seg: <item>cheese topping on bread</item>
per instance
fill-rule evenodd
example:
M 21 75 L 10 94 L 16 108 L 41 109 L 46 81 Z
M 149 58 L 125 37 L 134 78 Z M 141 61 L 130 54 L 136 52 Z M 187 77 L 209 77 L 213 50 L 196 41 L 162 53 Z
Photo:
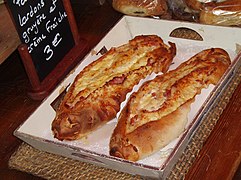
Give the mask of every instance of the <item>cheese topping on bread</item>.
M 229 66 L 231 62 L 228 54 L 225 50 L 218 48 L 212 48 L 210 49 L 204 50 L 180 65 L 176 69 L 159 76 L 152 80 L 145 82 L 138 91 L 131 95 L 121 112 L 116 126 L 111 136 L 109 145 L 110 149 L 110 155 L 133 161 L 145 158 L 159 150 L 181 135 L 185 129 L 190 108 L 191 103 L 195 100 L 195 96 L 201 92 L 202 88 L 206 88 L 210 84 L 217 84 L 218 82 Z
M 73 140 L 78 139 L 90 133 L 115 117 L 120 108 L 120 104 L 125 100 L 127 93 L 131 91 L 134 86 L 138 84 L 140 80 L 154 72 L 157 73 L 161 72 L 165 73 L 168 69 L 176 53 L 176 47 L 174 43 L 169 42 L 169 45 L 165 44 L 161 38 L 155 35 L 140 35 L 129 41 L 128 43 L 115 48 L 110 49 L 106 54 L 87 66 L 78 74 L 61 103 L 56 113 L 56 116 L 52 124 L 52 129 L 55 137 L 61 140 Z
M 81 96 L 85 98 L 94 91 L 98 88 L 104 86 L 106 82 L 108 82 L 114 78 L 123 76 L 124 73 L 125 77 L 130 71 L 133 71 L 145 66 L 149 63 L 151 63 L 151 58 L 159 58 L 153 56 L 162 55 L 168 49 L 168 45 L 165 45 L 161 39 L 154 35 L 152 36 L 139 36 L 129 42 L 129 43 L 116 48 L 113 48 L 104 55 L 106 56 L 101 57 L 100 60 L 95 62 L 88 66 L 79 74 L 75 83 L 73 86 L 73 91 L 72 96 L 68 97 L 67 104 L 73 106 L 74 106 Z M 160 50 L 160 44 L 163 46 Z
M 178 68 L 158 77 L 141 88 L 139 93 L 137 93 L 130 99 L 129 106 L 129 115 L 127 123 L 127 132 L 131 132 L 138 127 L 151 121 L 159 120 L 161 118 L 171 113 L 187 101 L 193 98 L 195 95 L 200 93 L 202 88 L 206 88 L 210 84 L 216 84 L 226 69 L 230 62 L 230 60 L 227 53 L 220 49 L 210 49 L 202 52 L 188 61 L 179 66 Z

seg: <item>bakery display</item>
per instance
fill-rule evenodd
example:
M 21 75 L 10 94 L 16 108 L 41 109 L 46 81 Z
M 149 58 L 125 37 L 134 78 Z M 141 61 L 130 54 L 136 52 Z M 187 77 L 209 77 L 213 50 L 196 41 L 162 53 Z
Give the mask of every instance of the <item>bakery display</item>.
M 162 15 L 167 14 L 168 8 L 167 4 L 167 0 L 144 0 L 146 1 L 140 0 L 113 0 L 112 3 L 113 8 L 118 11 L 125 14 L 129 15 L 138 16 L 158 16 Z
M 144 0 L 146 1 L 136 0 L 133 1 L 129 0 L 113 0 L 112 5 L 115 10 L 127 15 L 136 16 L 152 16 L 157 18 L 181 20 L 198 22 L 198 23 L 215 25 L 230 26 L 241 26 L 241 0 Z
M 126 44 L 116 47 L 111 48 L 108 52 L 98 59 L 84 68 L 77 76 L 59 106 L 56 112 L 56 116 L 52 123 L 52 130 L 55 138 L 62 140 L 75 140 L 85 136 L 114 118 L 120 109 L 120 105 L 125 99 L 127 93 L 131 91 L 134 86 L 142 79 L 153 72 L 157 73 L 167 71 L 176 53 L 176 47 L 174 43 L 165 44 L 161 38 L 155 35 L 141 35 L 135 37 Z
M 116 126 L 110 139 L 109 150 L 111 155 L 128 160 L 135 161 L 142 159 L 158 151 L 180 135 L 184 130 L 187 120 L 187 116 L 190 109 L 190 104 L 195 100 L 195 96 L 200 93 L 202 89 L 207 87 L 211 84 L 217 84 L 219 80 L 227 69 L 231 62 L 228 54 L 225 50 L 218 48 L 210 48 L 202 51 L 181 64 L 175 69 L 144 83 L 137 92 L 133 93 L 128 100 L 127 103 L 121 112 Z

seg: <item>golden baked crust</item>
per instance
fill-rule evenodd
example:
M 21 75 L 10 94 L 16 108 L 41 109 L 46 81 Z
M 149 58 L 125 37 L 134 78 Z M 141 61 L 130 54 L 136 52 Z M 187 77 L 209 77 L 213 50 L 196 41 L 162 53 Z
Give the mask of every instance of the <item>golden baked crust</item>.
M 154 16 L 166 14 L 168 9 L 166 0 L 144 0 L 146 1 L 140 0 L 113 0 L 112 5 L 114 9 L 120 12 L 128 15 L 139 16 Z
M 202 51 L 187 61 L 183 63 L 177 68 L 162 75 L 158 76 L 154 79 L 143 84 L 139 90 L 131 95 L 123 111 L 121 111 L 120 117 L 110 140 L 110 155 L 115 156 L 134 161 L 141 159 L 149 155 L 158 150 L 167 144 L 181 133 L 183 129 L 183 125 L 190 105 L 190 101 L 195 98 L 196 95 L 200 93 L 202 88 L 206 88 L 210 84 L 216 84 L 219 80 L 230 64 L 230 58 L 225 50 L 217 48 L 213 48 Z M 169 130 L 173 128 L 176 131 Z
M 230 26 L 237 26 L 241 25 L 241 1 L 239 0 L 229 0 L 227 1 L 214 3 L 209 3 L 205 4 L 204 8 L 201 10 L 200 15 L 200 23 L 217 25 Z
M 75 79 L 69 90 L 60 105 L 56 113 L 56 117 L 52 123 L 52 128 L 55 138 L 62 140 L 74 140 L 82 137 L 114 118 L 120 109 L 120 105 L 125 99 L 127 93 L 131 91 L 134 86 L 142 79 L 153 72 L 157 73 L 167 71 L 176 53 L 176 49 L 175 44 L 169 42 L 169 46 L 165 44 L 161 38 L 155 35 L 141 35 L 143 36 L 138 36 L 131 40 L 128 43 L 116 48 L 112 48 L 104 55 L 97 60 L 86 67 L 80 73 Z
M 122 127 L 125 126 L 125 119 L 128 113 L 128 110 L 126 106 L 124 107 L 122 112 L 120 116 L 118 124 L 114 130 L 110 143 L 110 155 L 125 159 L 132 161 L 136 161 L 142 159 L 151 154 L 157 151 L 179 136 L 184 130 L 185 126 L 187 122 L 187 116 L 190 110 L 190 105 L 192 101 L 188 101 L 188 102 L 184 104 L 178 108 L 172 113 L 171 113 L 157 121 L 153 121 L 145 124 L 139 127 L 134 131 L 125 135 L 125 129 Z

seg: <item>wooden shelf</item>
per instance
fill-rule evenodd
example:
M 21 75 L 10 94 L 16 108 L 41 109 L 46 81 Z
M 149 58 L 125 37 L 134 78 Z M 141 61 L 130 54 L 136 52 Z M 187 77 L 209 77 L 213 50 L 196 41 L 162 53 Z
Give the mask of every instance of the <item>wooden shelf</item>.
M 9 14 L 5 4 L 0 4 L 0 64 L 1 64 L 15 51 L 20 44 L 20 40 L 18 36 L 17 32 Z

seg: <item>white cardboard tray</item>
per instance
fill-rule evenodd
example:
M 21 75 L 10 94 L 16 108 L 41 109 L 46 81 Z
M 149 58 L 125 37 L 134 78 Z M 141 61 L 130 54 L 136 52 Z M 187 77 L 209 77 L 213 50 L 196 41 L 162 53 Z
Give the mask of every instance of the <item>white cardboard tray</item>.
M 160 20 L 147 18 L 124 16 L 99 43 L 84 59 L 51 94 L 39 107 L 14 133 L 17 137 L 36 148 L 45 151 L 61 155 L 82 161 L 96 164 L 100 166 L 105 167 L 132 174 L 135 174 L 151 178 L 165 178 L 169 173 L 173 166 L 177 161 L 186 146 L 203 118 L 215 101 L 215 99 L 219 94 L 222 88 L 226 86 L 235 71 L 236 66 L 241 63 L 238 53 L 241 42 L 241 28 L 222 27 L 175 21 Z M 55 116 L 55 112 L 51 104 L 68 85 L 72 83 L 76 75 L 87 65 L 101 56 L 92 52 L 98 52 L 105 46 L 108 50 L 112 47 L 122 45 L 137 35 L 143 35 L 145 34 L 155 34 L 159 36 L 166 42 L 170 41 L 175 43 L 177 47 L 177 55 L 174 59 L 174 63 L 169 69 L 174 69 L 181 63 L 203 49 L 214 47 L 219 47 L 225 49 L 229 54 L 232 60 L 232 64 L 218 85 L 209 87 L 208 89 L 204 89 L 201 94 L 197 96 L 195 101 L 192 105 L 188 118 L 188 124 L 184 133 L 158 152 L 151 156 L 135 163 L 121 159 L 109 156 L 109 152 L 108 145 L 110 136 L 117 121 L 116 118 L 111 121 L 101 128 L 94 132 L 84 139 L 70 142 L 60 141 L 52 137 L 51 124 Z M 203 41 L 190 40 L 171 37 L 169 35 L 173 30 L 180 27 L 189 28 L 196 31 L 203 37 Z

